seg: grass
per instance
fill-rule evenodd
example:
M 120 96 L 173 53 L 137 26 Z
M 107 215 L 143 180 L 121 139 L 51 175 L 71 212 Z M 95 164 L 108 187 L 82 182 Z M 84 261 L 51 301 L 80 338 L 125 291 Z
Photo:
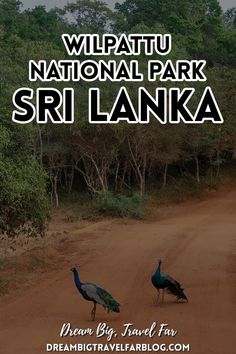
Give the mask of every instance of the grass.
M 9 280 L 5 279 L 0 277 L 0 295 L 3 295 L 7 293 L 8 291 L 9 284 Z
M 200 198 L 204 189 L 206 188 L 206 184 L 202 181 L 199 185 L 192 175 L 186 175 L 181 178 L 176 179 L 172 178 L 166 186 L 165 188 L 161 188 L 157 190 L 149 191 L 152 196 L 152 200 L 158 205 L 163 205 L 171 203 L 180 203 L 191 198 L 196 197 Z
M 77 222 L 85 220 L 94 221 L 96 221 L 102 218 L 102 216 L 98 208 L 98 200 L 96 197 L 92 197 L 90 194 L 86 193 L 76 193 L 76 192 L 69 195 L 63 195 L 61 199 L 61 207 L 68 210 L 68 215 L 65 216 L 65 221 L 70 222 Z
M 6 263 L 6 259 L 2 257 L 0 257 L 0 270 L 3 269 Z
M 45 260 L 41 257 L 37 256 L 33 254 L 31 254 L 30 258 L 30 262 L 28 267 L 30 271 L 31 270 L 34 271 L 38 269 L 38 268 L 45 267 L 46 265 L 46 264 Z
M 0 295 L 2 295 L 6 293 L 7 293 L 8 289 L 9 282 L 8 280 L 3 278 L 0 275 Z M 1 271 L 4 267 L 6 263 L 6 259 L 2 257 L 0 257 L 0 269 Z

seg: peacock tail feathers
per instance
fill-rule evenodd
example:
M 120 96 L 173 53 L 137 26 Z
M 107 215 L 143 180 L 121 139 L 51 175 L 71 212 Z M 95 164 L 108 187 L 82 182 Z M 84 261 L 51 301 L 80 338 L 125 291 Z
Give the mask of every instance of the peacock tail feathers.
M 169 275 L 165 274 L 165 277 L 167 284 L 166 288 L 169 293 L 177 297 L 178 301 L 180 299 L 183 299 L 187 301 L 188 303 L 188 300 L 180 283 L 171 277 Z
M 120 306 L 120 304 L 105 290 L 97 286 L 97 293 L 98 295 L 102 300 L 105 304 L 105 307 L 109 310 L 107 311 L 120 312 L 119 308 Z
M 156 271 L 153 275 L 151 279 L 153 286 L 159 290 L 160 289 L 166 289 L 168 293 L 169 293 L 177 297 L 178 301 L 180 299 L 185 299 L 188 303 L 188 299 L 184 292 L 184 290 L 179 282 L 177 281 L 166 273 L 165 272 L 161 272 L 161 260 L 160 260 Z

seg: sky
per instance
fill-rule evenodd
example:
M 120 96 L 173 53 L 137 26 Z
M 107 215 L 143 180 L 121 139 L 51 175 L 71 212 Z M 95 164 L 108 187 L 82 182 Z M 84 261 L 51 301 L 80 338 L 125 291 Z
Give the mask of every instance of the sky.
M 65 5 L 69 2 L 70 3 L 76 2 L 76 0 L 21 0 L 24 6 L 24 8 L 29 8 L 34 7 L 38 5 L 46 5 L 47 8 L 51 8 L 57 6 L 57 7 L 61 7 Z M 105 2 L 108 4 L 112 7 L 114 7 L 114 4 L 120 1 L 114 0 L 100 0 Z
M 29 8 L 34 7 L 38 5 L 46 5 L 48 9 L 56 6 L 61 7 L 65 5 L 66 3 L 71 2 L 75 2 L 75 0 L 22 0 L 20 1 L 24 4 L 24 8 Z M 220 0 L 220 2 L 224 10 L 227 10 L 228 8 L 235 7 L 235 0 Z M 104 0 L 102 1 L 106 2 L 112 7 L 114 6 L 115 2 L 120 2 L 116 0 Z

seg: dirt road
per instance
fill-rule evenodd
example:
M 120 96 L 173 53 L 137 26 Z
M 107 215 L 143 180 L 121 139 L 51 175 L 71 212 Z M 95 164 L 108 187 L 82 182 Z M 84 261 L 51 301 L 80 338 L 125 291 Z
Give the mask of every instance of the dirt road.
M 129 221 L 107 221 L 80 231 L 75 230 L 71 241 L 65 245 L 65 251 L 69 266 L 63 267 L 58 263 L 58 271 L 45 275 L 45 279 L 12 299 L 0 298 L 0 354 L 23 354 L 46 353 L 46 343 L 96 343 L 106 342 L 105 338 L 99 340 L 94 337 L 60 338 L 59 333 L 63 323 L 71 323 L 73 327 L 84 328 L 96 328 L 99 322 L 105 322 L 120 333 L 124 323 L 133 322 L 136 328 L 142 329 L 149 326 L 154 322 L 167 324 L 179 332 L 174 338 L 166 337 L 156 337 L 151 340 L 145 337 L 139 338 L 134 337 L 124 339 L 119 337 L 113 342 L 122 343 L 190 343 L 192 354 L 231 354 L 235 353 L 236 286 L 235 249 L 236 227 L 236 190 L 212 197 L 206 201 L 189 202 L 179 206 L 170 207 L 158 213 L 156 220 L 147 222 Z M 120 314 L 107 314 L 102 308 L 98 309 L 95 323 L 90 321 L 91 304 L 83 300 L 73 284 L 72 275 L 68 268 L 74 263 L 78 265 L 82 281 L 93 281 L 108 290 L 122 305 Z M 169 273 L 183 284 L 190 301 L 188 304 L 176 303 L 172 297 L 167 295 L 165 304 L 156 305 L 156 293 L 149 280 L 156 267 L 159 257 L 163 260 L 163 270 Z

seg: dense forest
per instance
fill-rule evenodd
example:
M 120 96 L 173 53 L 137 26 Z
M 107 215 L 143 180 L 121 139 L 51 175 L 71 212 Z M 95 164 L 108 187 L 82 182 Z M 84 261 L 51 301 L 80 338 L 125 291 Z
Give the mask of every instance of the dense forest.
M 0 231 L 13 235 L 18 231 L 43 233 L 45 221 L 49 215 L 50 205 L 59 206 L 62 198 L 75 195 L 86 194 L 88 199 L 102 198 L 103 204 L 118 210 L 123 202 L 126 211 L 142 202 L 146 194 L 150 194 L 155 190 L 165 189 L 170 181 L 186 180 L 191 185 L 205 183 L 212 185 L 219 179 L 222 165 L 233 160 L 236 143 L 235 105 L 236 101 L 236 8 L 231 9 L 224 13 L 217 0 L 126 0 L 116 5 L 113 11 L 102 1 L 80 0 L 69 3 L 62 9 L 57 8 L 47 11 L 42 5 L 22 12 L 22 2 L 15 0 L 0 0 Z M 149 125 L 129 125 L 124 123 L 117 125 L 88 125 L 87 100 L 89 86 L 102 88 L 102 108 L 109 110 L 121 84 L 108 82 L 53 83 L 60 91 L 67 85 L 74 88 L 77 97 L 75 111 L 75 124 L 68 126 L 43 125 L 31 124 L 22 126 L 12 123 L 12 95 L 18 87 L 43 87 L 41 82 L 28 83 L 28 60 L 59 60 L 66 59 L 67 55 L 60 36 L 64 33 L 114 33 L 118 34 L 123 33 L 171 33 L 173 38 L 173 49 L 166 59 L 207 59 L 206 73 L 208 80 L 208 85 L 212 87 L 225 121 L 224 125 L 218 126 L 209 123 L 199 126 L 191 126 L 182 124 L 161 126 L 154 118 Z M 206 85 L 200 82 L 190 83 L 196 90 L 196 95 L 191 104 L 194 109 Z M 137 105 L 137 83 L 126 83 L 133 100 Z M 159 83 L 146 81 L 142 85 L 153 94 Z M 141 55 L 139 59 L 141 67 L 145 68 L 147 59 L 146 55 Z M 175 83 L 175 87 L 184 87 L 187 83 Z M 167 81 L 165 84 L 167 88 L 174 84 Z M 44 83 L 45 88 L 51 83 Z

